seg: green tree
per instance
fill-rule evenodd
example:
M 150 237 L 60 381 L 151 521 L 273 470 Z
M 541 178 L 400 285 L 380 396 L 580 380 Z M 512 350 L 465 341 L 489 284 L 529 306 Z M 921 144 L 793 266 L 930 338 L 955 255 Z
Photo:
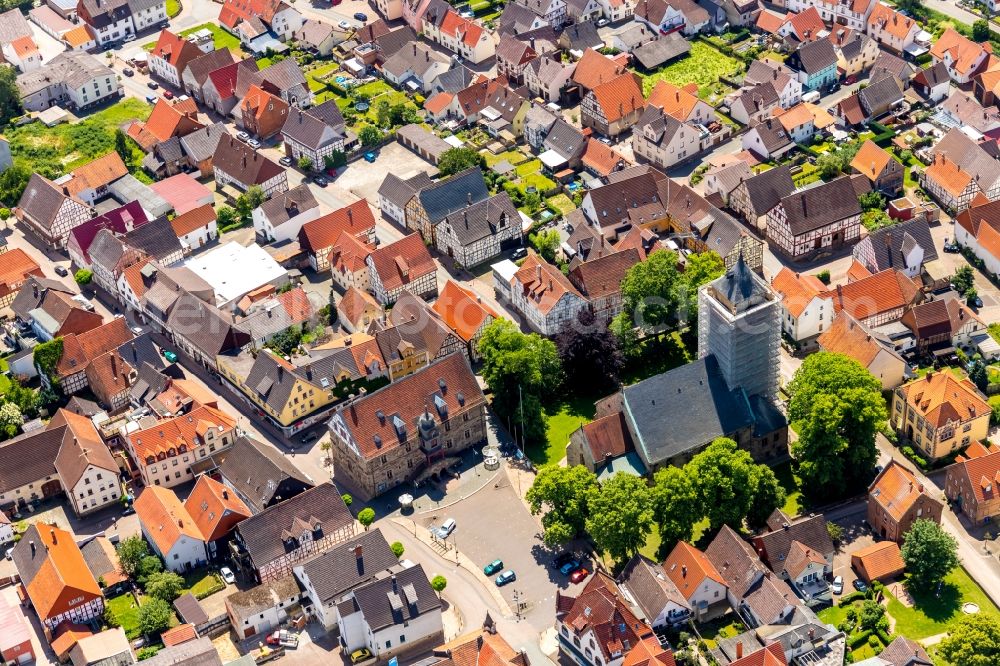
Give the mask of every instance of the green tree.
M 298 160 L 298 168 L 303 171 L 308 172 L 313 168 L 314 164 L 312 159 L 305 155 L 302 155 Z
M 972 25 L 972 37 L 975 42 L 985 42 L 989 40 L 991 35 L 991 29 L 988 21 L 984 19 L 978 19 Z
M 554 263 L 557 251 L 560 245 L 561 241 L 559 233 L 556 229 L 544 229 L 529 235 L 528 240 L 530 244 L 544 260 L 550 263 Z
M 989 382 L 987 369 L 981 357 L 977 354 L 973 360 L 969 368 L 969 377 L 980 391 L 986 392 Z
M 12 119 L 23 114 L 23 108 L 21 102 L 21 95 L 16 83 L 17 73 L 13 67 L 5 64 L 0 66 L 0 126 L 5 125 Z
M 446 176 L 463 171 L 466 169 L 477 166 L 484 169 L 486 165 L 484 157 L 475 149 L 470 147 L 454 147 L 443 152 L 438 167 L 440 174 Z
M 634 324 L 630 316 L 627 312 L 622 312 L 613 318 L 609 325 L 609 330 L 615 337 L 617 341 L 618 347 L 623 355 L 627 359 L 633 359 L 638 358 L 641 354 L 642 350 Z
M 397 558 L 401 558 L 405 550 L 405 549 L 402 543 L 398 541 L 394 541 L 390 546 L 393 553 Z
M 973 288 L 974 282 L 974 275 L 972 267 L 968 265 L 964 265 L 957 269 L 951 280 L 951 285 L 958 293 L 963 295 Z
M 117 547 L 117 551 L 121 572 L 130 578 L 136 578 L 139 571 L 140 564 L 143 558 L 149 555 L 149 549 L 145 540 L 140 536 L 132 536 L 121 540 Z
M 1 173 L 0 174 L 0 200 L 7 206 L 13 207 L 17 205 L 32 175 L 32 171 L 19 162 L 18 162 Z M 0 69 L 5 69 L 1 65 Z
M 697 300 L 699 288 L 723 275 L 725 271 L 725 264 L 720 255 L 714 251 L 708 251 L 689 255 L 685 263 L 685 269 L 682 275 L 687 299 L 687 318 L 689 322 L 697 322 Z
M 677 257 L 673 252 L 665 250 L 656 250 L 649 255 L 646 261 L 636 264 L 629 269 L 621 283 L 621 290 L 625 311 L 629 313 L 633 321 L 642 327 L 666 325 L 675 317 L 680 300 L 679 287 L 684 282 L 677 269 Z
M 228 206 L 221 206 L 217 211 L 217 224 L 220 230 L 223 231 L 230 229 L 236 226 L 240 223 L 240 218 L 236 210 Z
M 564 372 L 567 386 L 586 387 L 592 392 L 599 392 L 604 395 L 617 389 L 619 385 L 619 378 L 623 365 L 623 358 L 616 338 L 602 322 L 598 322 L 595 316 L 589 309 L 584 309 L 577 317 L 576 325 L 565 326 L 556 336 L 554 340 Z
M 147 636 L 158 634 L 168 628 L 171 621 L 172 611 L 170 605 L 162 599 L 158 598 L 151 598 L 139 608 L 137 616 L 136 626 L 141 635 Z
M 863 603 L 859 615 L 859 625 L 862 630 L 869 631 L 875 631 L 879 626 L 885 616 L 885 608 L 879 603 L 872 599 L 866 599 Z
M 1000 662 L 1000 620 L 995 616 L 982 613 L 963 616 L 949 627 L 949 634 L 939 643 L 938 652 L 951 666 L 994 666 Z
M 567 542 L 577 537 L 584 531 L 588 512 L 588 501 L 597 486 L 596 476 L 582 465 L 563 467 L 555 464 L 542 466 L 538 471 L 532 485 L 527 491 L 525 497 L 533 515 L 542 514 L 543 540 L 547 546 L 553 547 Z
M 343 493 L 342 498 L 346 506 L 350 507 L 352 505 L 353 501 L 353 497 L 349 494 L 344 494 Z
M 375 510 L 367 506 L 366 508 L 361 510 L 358 515 L 358 520 L 367 531 L 375 519 Z
M 335 150 L 331 154 L 324 156 L 324 164 L 326 169 L 336 169 L 345 166 L 347 162 L 347 158 L 344 152 Z
M 792 446 L 793 457 L 797 460 L 803 488 L 814 498 L 827 499 L 846 496 L 866 485 L 870 478 L 877 456 L 875 437 L 885 426 L 887 415 L 880 382 L 855 360 L 843 355 L 826 352 L 818 352 L 807 357 L 788 386 L 791 397 L 788 412 L 789 420 L 796 425 L 800 437 Z
M 925 15 L 925 9 L 922 0 L 896 0 L 895 5 L 897 10 L 905 11 L 912 16 L 921 17 Z
M 10 385 L 5 396 L 6 401 L 16 405 L 24 418 L 34 418 L 38 416 L 39 398 L 39 393 L 32 389 L 24 386 L 15 378 L 10 379 Z
M 747 451 L 740 449 L 732 439 L 718 438 L 683 467 L 684 474 L 692 479 L 704 514 L 708 518 L 712 531 L 726 524 L 739 530 L 747 518 L 753 516 L 752 524 L 761 525 L 768 515 L 784 502 L 784 491 L 777 482 L 769 468 L 755 464 Z
M 24 421 L 23 415 L 17 405 L 12 402 L 3 402 L 0 406 L 0 439 L 7 439 L 15 436 L 20 429 Z
M 75 272 L 74 277 L 75 282 L 79 285 L 83 286 L 88 284 L 92 281 L 93 275 L 92 271 L 88 269 L 80 269 Z
M 446 578 L 442 575 L 438 574 L 433 577 L 430 582 L 432 588 L 439 596 L 447 586 L 447 582 Z
M 236 199 L 236 210 L 241 218 L 245 221 L 251 217 L 252 212 L 266 200 L 266 196 L 262 188 L 258 185 L 252 185 Z
M 652 490 L 653 519 L 658 528 L 662 544 L 661 551 L 665 552 L 672 548 L 678 541 L 691 541 L 693 534 L 693 527 L 702 518 L 704 514 L 695 482 L 686 470 L 673 466 L 667 466 L 655 472 Z
M 844 531 L 842 527 L 836 523 L 827 520 L 826 526 L 828 534 L 835 544 L 840 542 L 844 535 Z
M 372 125 L 366 125 L 358 132 L 359 139 L 363 146 L 372 146 L 377 144 L 382 141 L 383 135 L 382 131 L 379 128 Z
M 885 227 L 893 225 L 895 222 L 889 216 L 885 210 L 870 210 L 862 213 L 861 223 L 869 232 L 873 232 Z
M 273 349 L 282 355 L 290 355 L 300 344 L 302 337 L 302 331 L 299 325 L 294 325 L 272 337 L 268 344 Z
M 139 564 L 137 572 L 136 581 L 143 585 L 151 576 L 163 571 L 163 564 L 159 557 L 155 555 L 150 554 L 143 557 Z
M 860 206 L 863 211 L 876 211 L 874 210 L 884 211 L 886 207 L 885 197 L 878 190 L 872 190 L 872 191 L 864 193 L 858 197 Z
M 645 543 L 653 525 L 653 514 L 650 488 L 644 478 L 619 472 L 590 492 L 589 515 L 586 521 L 586 529 L 598 548 L 620 562 L 635 554 Z
M 932 591 L 959 563 L 957 552 L 958 542 L 935 521 L 924 519 L 917 519 L 905 535 L 901 552 L 902 558 L 906 566 L 908 585 L 913 586 L 916 591 Z
M 557 393 L 562 381 L 562 370 L 554 342 L 534 334 L 523 334 L 514 323 L 504 319 L 496 319 L 483 332 L 478 347 L 483 362 L 482 374 L 493 395 L 492 406 L 497 415 L 522 432 L 525 441 L 533 443 L 545 441 L 545 424 L 542 412 L 542 401 Z
M 5 221 L 10 218 L 12 213 L 10 209 L 6 207 L 0 207 L 0 221 Z
M 149 596 L 161 599 L 167 602 L 171 602 L 179 596 L 184 586 L 184 579 L 179 575 L 171 571 L 163 571 L 150 575 L 147 579 L 144 586 L 145 591 Z

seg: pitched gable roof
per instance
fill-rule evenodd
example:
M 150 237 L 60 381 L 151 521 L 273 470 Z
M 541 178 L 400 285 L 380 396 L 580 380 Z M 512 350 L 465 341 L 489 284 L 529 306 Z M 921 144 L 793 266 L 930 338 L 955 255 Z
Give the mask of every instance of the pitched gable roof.
M 204 541 L 200 531 L 192 518 L 173 490 L 159 486 L 152 485 L 146 487 L 135 501 L 136 512 L 145 532 L 154 543 L 162 556 L 167 557 L 179 540 L 184 537 L 197 541 Z

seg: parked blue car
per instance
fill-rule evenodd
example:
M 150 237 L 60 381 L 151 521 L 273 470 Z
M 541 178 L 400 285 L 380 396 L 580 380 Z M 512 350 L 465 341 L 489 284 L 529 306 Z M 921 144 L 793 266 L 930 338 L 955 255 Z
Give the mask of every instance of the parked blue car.
M 367 162 L 372 163 L 376 162 L 376 153 L 370 151 L 365 153 L 364 158 Z
M 515 571 L 508 569 L 496 577 L 495 583 L 499 588 L 514 581 L 516 578 Z

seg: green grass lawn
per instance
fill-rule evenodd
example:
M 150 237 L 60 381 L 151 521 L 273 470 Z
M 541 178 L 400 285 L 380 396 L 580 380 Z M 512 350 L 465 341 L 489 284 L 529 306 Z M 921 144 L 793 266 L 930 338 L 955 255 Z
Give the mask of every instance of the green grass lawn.
M 503 161 L 507 161 L 513 166 L 517 166 L 529 160 L 522 152 L 514 150 L 509 150 L 498 154 L 494 154 L 488 151 L 483 151 L 482 154 L 486 162 L 487 167 L 491 168 Z
M 202 599 L 221 590 L 225 589 L 225 584 L 217 573 L 213 571 L 205 569 L 200 569 L 184 576 L 185 580 L 185 588 L 181 593 L 190 592 L 198 599 Z
M 627 385 L 635 383 L 679 366 L 693 360 L 687 349 L 684 341 L 679 333 L 672 332 L 664 336 L 662 340 L 655 338 L 650 338 L 642 342 L 643 351 L 638 359 L 628 362 L 622 376 L 622 382 Z
M 563 215 L 567 214 L 576 208 L 576 207 L 572 200 L 564 193 L 560 193 L 548 199 L 548 203 L 558 209 Z
M 792 469 L 791 462 L 785 462 L 772 468 L 779 482 L 786 491 L 786 499 L 784 504 L 781 508 L 783 512 L 790 517 L 795 517 L 801 513 L 804 505 L 804 500 L 801 493 L 799 481 L 795 476 Z
M 917 640 L 945 632 L 954 621 L 963 616 L 961 607 L 964 603 L 971 602 L 978 604 L 980 611 L 1000 618 L 1000 611 L 979 586 L 973 581 L 963 567 L 958 567 L 946 577 L 940 595 L 922 593 L 913 595 L 915 603 L 912 608 L 907 608 L 893 596 L 889 595 L 888 611 L 896 621 L 895 632 L 912 639 Z
M 203 29 L 209 29 L 213 34 L 213 40 L 216 49 L 228 48 L 234 51 L 240 52 L 240 43 L 238 38 L 226 31 L 220 25 L 213 23 L 205 23 L 180 32 L 178 35 L 184 37 Z
M 151 105 L 133 98 L 128 98 L 89 116 L 74 124 L 63 124 L 50 128 L 41 123 L 33 123 L 7 129 L 5 134 L 10 143 L 14 159 L 29 165 L 32 171 L 50 178 L 55 178 L 114 150 L 115 129 L 130 120 L 145 120 L 151 112 Z
M 0 374 L 0 395 L 4 395 L 9 389 L 11 385 L 11 382 L 9 378 L 3 374 Z M 6 372 L 8 369 L 8 364 L 6 360 L 0 357 L 0 373 Z
M 829 607 L 821 610 L 817 612 L 818 619 L 827 624 L 831 624 L 835 627 L 839 626 L 846 618 L 847 612 L 849 607 L 841 607 L 835 603 Z
M 664 80 L 679 86 L 695 83 L 699 86 L 699 95 L 704 99 L 706 95 L 715 94 L 720 98 L 731 88 L 719 82 L 720 77 L 739 75 L 743 70 L 743 63 L 737 59 L 727 56 L 710 46 L 698 41 L 693 41 L 688 55 L 664 67 L 652 74 L 642 75 L 644 95 L 648 95 L 658 80 Z
M 551 190 L 556 187 L 556 183 L 542 174 L 537 172 L 526 174 L 520 178 L 520 183 L 525 192 L 528 187 L 534 187 L 540 194 Z
M 258 69 L 262 70 L 270 66 L 273 62 L 271 58 L 267 57 L 264 57 L 257 59 L 256 64 L 257 62 Z
M 739 621 L 731 618 L 724 617 L 711 622 L 700 624 L 700 634 L 710 649 L 717 647 L 717 640 L 724 638 L 732 638 L 742 633 L 745 629 Z
M 339 64 L 334 62 L 322 65 L 307 72 L 306 75 L 307 82 L 311 91 L 316 92 L 326 89 L 326 82 L 319 79 L 339 70 Z
M 136 638 L 139 634 L 137 627 L 139 606 L 135 603 L 135 600 L 131 594 L 124 594 L 117 597 L 107 599 L 105 603 L 107 611 L 114 617 L 116 623 L 125 630 L 127 637 L 130 639 Z
M 578 397 L 554 407 L 547 408 L 544 412 L 546 422 L 547 442 L 544 448 L 537 446 L 528 446 L 526 452 L 529 458 L 538 465 L 556 463 L 564 457 L 570 434 L 583 424 L 593 419 L 595 410 L 594 397 Z

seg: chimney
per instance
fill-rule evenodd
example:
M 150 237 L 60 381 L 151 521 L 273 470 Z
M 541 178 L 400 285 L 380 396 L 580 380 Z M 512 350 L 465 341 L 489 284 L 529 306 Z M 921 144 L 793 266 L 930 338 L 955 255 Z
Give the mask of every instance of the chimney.
M 687 572 L 687 567 L 686 565 L 682 565 L 682 577 L 685 578 L 686 578 Z
M 354 550 L 354 554 L 357 560 L 361 560 L 363 556 L 362 554 L 363 550 L 363 548 L 361 544 L 359 544 L 355 546 Z
M 468 205 L 472 205 L 473 201 L 471 192 L 467 192 L 467 201 Z
M 229 498 L 228 490 L 224 489 L 223 488 L 222 495 L 222 496 L 224 500 L 228 500 Z
M 32 539 L 29 543 L 31 549 L 32 557 L 36 554 L 36 550 L 35 543 Z
M 52 539 L 52 543 L 53 545 L 57 545 L 57 536 L 55 530 L 56 529 L 50 529 L 50 534 Z
M 815 639 L 815 629 L 811 627 L 808 631 L 808 635 L 810 640 L 811 641 Z
M 742 658 L 743 656 L 743 644 L 741 641 L 736 643 L 736 659 L 738 660 Z
M 394 575 L 391 576 L 391 580 L 392 588 L 393 592 L 398 592 L 397 577 Z
M 541 266 L 540 264 L 536 266 L 536 280 L 537 282 L 541 283 L 542 279 L 542 271 Z
M 179 518 L 178 517 L 177 523 L 178 521 L 178 527 L 183 528 L 183 520 Z

